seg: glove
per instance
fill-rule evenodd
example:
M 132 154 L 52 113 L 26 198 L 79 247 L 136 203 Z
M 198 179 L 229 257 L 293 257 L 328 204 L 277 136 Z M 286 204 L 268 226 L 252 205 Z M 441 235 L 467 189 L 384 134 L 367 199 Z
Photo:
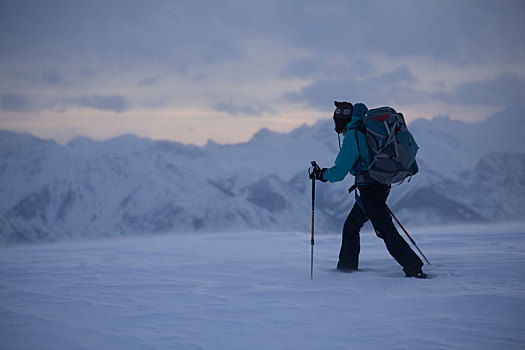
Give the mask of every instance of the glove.
M 318 167 L 314 167 L 312 171 L 309 174 L 309 178 L 313 180 L 318 180 L 324 182 L 328 181 L 326 180 L 324 180 L 323 177 L 324 172 L 328 169 L 326 168 L 321 169 Z
M 364 118 L 365 115 L 368 110 L 368 108 L 362 103 L 357 103 L 355 104 L 354 105 L 352 117 L 353 116 L 361 118 Z

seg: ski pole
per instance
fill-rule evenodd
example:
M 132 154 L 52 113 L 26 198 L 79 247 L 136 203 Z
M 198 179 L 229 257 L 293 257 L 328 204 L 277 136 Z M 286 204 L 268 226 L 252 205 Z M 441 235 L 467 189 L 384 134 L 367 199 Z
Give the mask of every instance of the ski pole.
M 428 265 L 432 265 L 430 263 L 423 253 L 419 248 L 416 243 L 409 234 L 388 206 L 387 207 L 387 208 L 390 214 L 405 233 L 411 242 L 416 248 L 423 258 L 424 258 Z
M 313 279 L 313 267 L 314 245 L 314 229 L 315 207 L 315 180 L 316 179 L 312 178 L 312 211 L 311 232 L 311 265 L 310 263 L 311 271 L 311 279 Z M 310 174 L 314 171 L 319 168 L 319 167 L 315 161 L 312 161 L 311 164 L 313 168 L 313 170 L 308 172 Z
M 312 210 L 311 239 L 311 279 L 313 279 L 313 263 L 314 243 L 314 223 L 315 193 L 315 179 L 312 179 Z

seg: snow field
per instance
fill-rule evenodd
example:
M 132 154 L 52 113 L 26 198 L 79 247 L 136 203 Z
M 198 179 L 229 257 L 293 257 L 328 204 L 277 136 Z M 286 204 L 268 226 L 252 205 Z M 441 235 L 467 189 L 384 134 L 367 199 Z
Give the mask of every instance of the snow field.
M 371 231 L 363 231 L 360 270 L 352 275 L 335 272 L 340 242 L 339 235 L 316 233 L 314 280 L 310 280 L 310 234 L 293 232 L 272 233 L 266 232 L 215 234 L 183 234 L 136 238 L 70 242 L 42 245 L 5 247 L 0 249 L 0 348 L 5 349 L 524 349 L 525 343 L 525 225 L 511 225 L 413 229 L 407 228 L 432 264 L 423 269 L 433 278 L 428 280 L 407 279 L 381 242 Z

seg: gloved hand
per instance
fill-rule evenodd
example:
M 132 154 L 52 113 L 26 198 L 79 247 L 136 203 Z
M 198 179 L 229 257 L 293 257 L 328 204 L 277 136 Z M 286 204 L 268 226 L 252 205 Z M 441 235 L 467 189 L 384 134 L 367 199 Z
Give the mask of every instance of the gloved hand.
M 368 108 L 362 103 L 357 103 L 355 104 L 354 105 L 352 117 L 353 116 L 361 118 L 364 118 L 365 115 L 368 110 Z
M 324 172 L 328 169 L 326 168 L 321 169 L 317 166 L 315 166 L 309 173 L 309 178 L 311 179 L 318 180 L 324 182 L 328 181 L 326 180 L 324 180 L 323 177 Z

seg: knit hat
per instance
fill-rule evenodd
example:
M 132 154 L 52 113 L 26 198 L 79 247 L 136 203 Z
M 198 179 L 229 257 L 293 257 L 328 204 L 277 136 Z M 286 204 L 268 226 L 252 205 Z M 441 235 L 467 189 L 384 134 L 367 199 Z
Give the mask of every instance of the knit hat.
M 335 125 L 335 130 L 338 134 L 342 133 L 345 129 L 346 125 L 350 122 L 353 112 L 353 107 L 352 103 L 348 102 L 342 102 L 334 101 L 334 105 L 336 106 L 333 117 Z

